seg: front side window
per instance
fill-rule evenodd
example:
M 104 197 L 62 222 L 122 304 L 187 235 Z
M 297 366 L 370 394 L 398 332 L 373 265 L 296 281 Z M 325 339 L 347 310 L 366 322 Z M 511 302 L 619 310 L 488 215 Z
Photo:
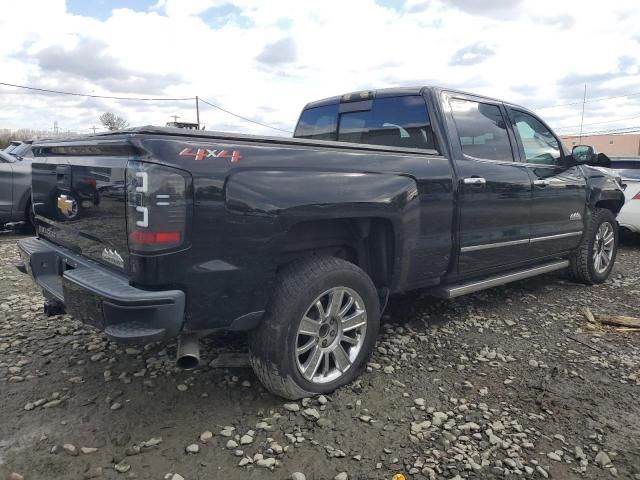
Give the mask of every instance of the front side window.
M 340 115 L 338 134 L 339 141 L 411 148 L 436 149 L 435 141 L 424 97 L 416 95 L 411 96 L 385 97 L 375 99 L 371 110 L 345 112 Z
M 450 103 L 463 154 L 467 157 L 478 159 L 483 159 L 503 161 L 512 161 L 513 157 L 505 120 L 498 106 L 474 101 L 458 99 L 451 99 Z
M 547 165 L 557 165 L 562 155 L 560 149 L 558 142 L 549 129 L 533 116 L 517 110 L 509 109 L 509 113 L 511 117 L 517 134 L 520 138 L 524 151 L 524 155 L 528 163 Z

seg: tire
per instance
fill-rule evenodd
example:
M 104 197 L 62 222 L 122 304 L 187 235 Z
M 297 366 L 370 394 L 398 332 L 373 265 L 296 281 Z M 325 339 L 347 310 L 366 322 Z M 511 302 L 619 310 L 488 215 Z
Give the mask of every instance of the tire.
M 28 205 L 27 203 L 26 212 L 26 220 L 29 225 L 31 228 L 35 228 L 35 213 L 34 213 L 31 200 L 30 199 Z
M 282 269 L 277 278 L 272 300 L 260 325 L 249 333 L 250 362 L 258 378 L 271 393 L 292 400 L 323 393 L 329 393 L 353 380 L 364 368 L 374 346 L 379 329 L 380 307 L 376 287 L 366 273 L 354 264 L 335 257 L 320 256 L 308 258 L 293 262 Z M 319 364 L 313 361 L 320 356 Z
M 576 251 L 574 251 L 570 257 L 570 276 L 577 282 L 589 285 L 600 284 L 606 281 L 614 265 L 617 254 L 619 239 L 618 227 L 615 216 L 610 210 L 604 209 L 596 209 L 591 216 L 580 244 Z M 596 259 L 598 251 L 602 248 L 602 240 L 596 240 L 602 229 L 606 229 L 606 225 L 608 225 L 613 236 L 611 247 L 610 260 L 605 265 L 601 258 L 600 265 Z
M 20 227 L 19 232 L 25 234 L 32 234 L 35 230 L 35 217 L 33 212 L 32 203 L 30 199 L 25 208 L 24 220 L 25 218 L 24 224 Z

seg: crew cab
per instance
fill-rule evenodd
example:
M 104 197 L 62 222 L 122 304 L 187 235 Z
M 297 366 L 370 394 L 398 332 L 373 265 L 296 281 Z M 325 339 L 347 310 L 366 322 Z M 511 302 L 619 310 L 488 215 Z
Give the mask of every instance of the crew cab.
M 24 266 L 43 290 L 49 314 L 66 311 L 121 343 L 178 339 L 178 364 L 190 369 L 198 365 L 198 338 L 220 329 L 249 330 L 250 359 L 258 377 L 272 393 L 291 399 L 330 391 L 352 380 L 364 367 L 375 341 L 383 308 L 390 294 L 418 289 L 446 298 L 565 268 L 576 281 L 591 284 L 605 282 L 614 264 L 618 243 L 617 215 L 624 203 L 624 191 L 615 177 L 590 166 L 590 154 L 571 155 L 541 118 L 525 108 L 498 100 L 442 88 L 422 87 L 358 92 L 309 103 L 303 110 L 293 138 L 266 137 L 166 128 L 146 127 L 34 144 L 32 178 L 37 237 L 19 240 Z

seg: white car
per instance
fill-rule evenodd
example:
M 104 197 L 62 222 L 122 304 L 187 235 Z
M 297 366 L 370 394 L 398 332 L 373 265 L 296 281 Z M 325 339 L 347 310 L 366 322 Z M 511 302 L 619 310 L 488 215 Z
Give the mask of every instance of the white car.
M 611 157 L 611 164 L 610 168 L 614 170 L 622 177 L 623 183 L 627 185 L 625 192 L 625 204 L 617 217 L 620 227 L 636 233 L 640 233 L 640 157 Z

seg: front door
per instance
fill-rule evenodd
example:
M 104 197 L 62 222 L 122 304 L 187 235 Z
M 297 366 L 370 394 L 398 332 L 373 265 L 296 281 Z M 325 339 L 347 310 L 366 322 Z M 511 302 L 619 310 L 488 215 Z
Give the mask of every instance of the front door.
M 533 183 L 533 199 L 531 215 L 531 239 L 529 255 L 532 259 L 545 257 L 565 252 L 576 247 L 579 243 L 583 232 L 586 209 L 587 186 L 585 178 L 580 168 L 565 159 L 560 143 L 547 126 L 531 114 L 509 107 L 509 114 L 516 134 L 520 156 L 526 164 Z
M 453 94 L 444 102 L 449 104 L 451 116 L 448 124 L 452 141 L 452 148 L 458 180 L 458 242 L 459 246 L 458 273 L 463 276 L 478 275 L 527 260 L 528 250 L 532 184 L 526 165 L 514 161 L 515 140 L 508 126 L 506 112 L 501 104 L 466 96 Z

